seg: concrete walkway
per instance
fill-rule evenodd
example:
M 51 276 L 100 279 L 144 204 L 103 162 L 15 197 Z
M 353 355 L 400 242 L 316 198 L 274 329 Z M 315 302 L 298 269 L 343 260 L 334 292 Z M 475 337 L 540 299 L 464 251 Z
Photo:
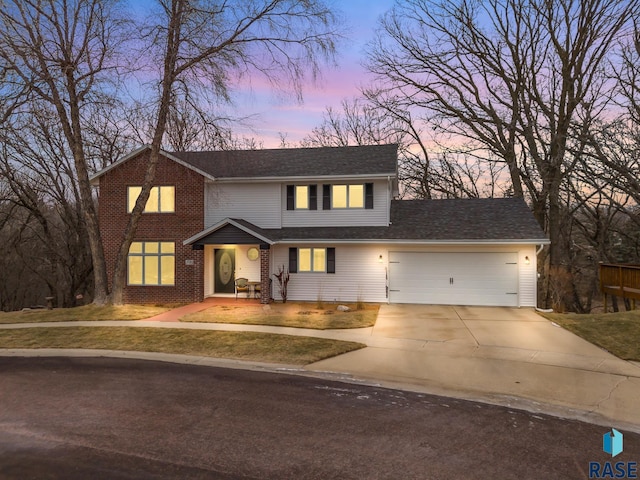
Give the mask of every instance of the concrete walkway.
M 260 332 L 326 338 L 364 343 L 366 348 L 308 365 L 301 369 L 295 366 L 283 367 L 288 371 L 310 375 L 330 375 L 346 381 L 367 382 L 387 386 L 512 406 L 640 432 L 640 367 L 616 357 L 548 321 L 529 309 L 403 305 L 382 305 L 375 327 L 345 330 L 323 330 L 247 325 L 177 322 L 179 316 L 206 308 L 212 304 L 203 303 L 186 306 L 146 320 L 132 321 L 67 322 L 28 324 L 4 324 L 0 328 L 23 328 L 85 326 L 124 326 Z M 173 355 L 125 353 L 130 357 L 203 364 L 220 364 L 220 360 Z M 222 362 L 247 367 L 247 362 Z M 270 369 L 282 371 L 283 365 L 273 365 Z M 121 352 L 113 352 L 113 356 L 126 356 Z M 259 364 L 259 369 L 270 368 L 264 364 Z

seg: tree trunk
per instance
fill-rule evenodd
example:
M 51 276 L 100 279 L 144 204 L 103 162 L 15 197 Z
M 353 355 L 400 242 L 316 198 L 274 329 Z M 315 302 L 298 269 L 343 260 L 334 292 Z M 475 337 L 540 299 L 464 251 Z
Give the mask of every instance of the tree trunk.
M 165 49 L 162 88 L 155 128 L 148 162 L 142 189 L 131 214 L 123 235 L 123 241 L 117 255 L 110 298 L 111 303 L 118 305 L 123 304 L 123 292 L 126 280 L 128 254 L 130 246 L 134 238 L 138 223 L 148 199 L 154 181 L 163 138 L 171 105 L 173 88 L 176 77 L 176 64 L 180 45 L 183 22 L 184 9 L 188 7 L 187 2 L 178 0 L 172 4 L 172 11 L 168 27 L 167 42 Z

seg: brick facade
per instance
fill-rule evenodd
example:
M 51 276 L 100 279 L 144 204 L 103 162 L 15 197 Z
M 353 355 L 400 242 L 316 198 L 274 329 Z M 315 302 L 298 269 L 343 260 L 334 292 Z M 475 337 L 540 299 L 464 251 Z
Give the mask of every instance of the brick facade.
M 263 244 L 260 247 L 260 266 L 261 296 L 261 303 L 265 304 L 269 303 L 271 299 L 270 268 L 270 252 L 269 245 Z
M 204 178 L 199 174 L 171 160 L 161 157 L 158 166 L 154 184 L 158 186 L 175 186 L 175 213 L 143 213 L 138 226 L 135 237 L 135 241 L 175 241 L 175 286 L 125 286 L 124 301 L 128 303 L 162 303 L 196 301 L 203 301 L 204 258 L 202 250 L 193 250 L 190 245 L 185 246 L 181 243 L 204 228 Z M 141 186 L 149 153 L 146 151 L 110 170 L 100 177 L 99 192 L 99 214 L 101 231 L 110 284 L 112 279 L 116 256 L 122 240 L 122 236 L 130 215 L 127 211 L 127 186 Z

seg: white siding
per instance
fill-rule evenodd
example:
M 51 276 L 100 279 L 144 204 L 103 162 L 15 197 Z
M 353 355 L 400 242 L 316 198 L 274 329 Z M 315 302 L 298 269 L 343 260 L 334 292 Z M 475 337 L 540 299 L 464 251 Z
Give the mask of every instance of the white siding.
M 522 246 L 519 250 L 519 286 L 520 306 L 526 306 L 533 307 L 537 306 L 537 267 L 536 246 L 528 245 L 530 246 Z M 529 260 L 529 265 L 526 264 L 526 256 Z
M 440 252 L 445 253 L 472 252 L 512 252 L 517 254 L 518 262 L 518 307 L 535 307 L 537 278 L 536 268 L 535 245 L 515 245 L 425 246 L 368 244 L 364 245 L 339 245 L 323 244 L 311 245 L 305 244 L 304 247 L 336 247 L 336 274 L 314 273 L 303 273 L 291 274 L 288 297 L 292 300 L 316 301 L 319 297 L 326 301 L 355 301 L 359 299 L 366 302 L 388 302 L 386 287 L 388 279 L 388 260 L 389 252 Z M 279 245 L 272 247 L 271 273 L 275 273 L 280 265 L 288 266 L 288 246 Z M 274 298 L 280 300 L 277 282 L 274 278 L 273 288 Z M 529 257 L 530 265 L 525 265 L 525 257 Z M 297 248 L 302 245 L 290 245 Z M 378 259 L 382 255 L 382 264 Z
M 260 281 L 260 263 L 259 256 L 257 260 L 249 260 L 247 256 L 247 252 L 251 247 L 258 248 L 260 245 L 235 245 L 236 255 L 236 263 L 235 278 L 246 278 L 250 281 Z
M 205 188 L 205 229 L 226 218 L 240 218 L 252 223 L 261 228 L 281 228 L 281 188 L 279 183 L 246 183 L 232 184 L 206 183 Z
M 386 302 L 386 264 L 379 263 L 379 255 L 386 253 L 384 247 L 371 245 L 349 246 L 316 244 L 303 247 L 336 247 L 336 274 L 318 273 L 299 273 L 291 274 L 290 281 L 288 285 L 288 299 L 314 301 L 320 300 L 332 302 L 353 302 L 359 299 L 366 302 Z M 277 272 L 279 267 L 283 265 L 288 268 L 288 246 L 275 246 L 273 250 L 271 266 L 272 273 Z M 276 300 L 281 300 L 277 279 L 273 278 L 273 295 Z
M 374 182 L 373 192 L 374 196 L 374 209 L 339 209 L 323 210 L 323 182 L 317 182 L 317 210 L 286 210 L 286 184 L 282 184 L 281 193 L 282 215 L 282 227 L 347 226 L 387 226 L 390 197 L 387 180 Z

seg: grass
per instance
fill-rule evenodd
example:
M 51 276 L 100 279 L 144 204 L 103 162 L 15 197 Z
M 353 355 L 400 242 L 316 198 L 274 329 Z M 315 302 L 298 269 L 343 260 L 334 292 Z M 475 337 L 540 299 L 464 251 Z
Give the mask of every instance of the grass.
M 24 348 L 28 349 L 49 348 L 66 348 L 122 350 L 156 352 L 204 356 L 300 365 L 307 364 L 362 348 L 363 344 L 325 339 L 247 332 L 235 332 L 129 327 L 36 327 L 32 328 L 0 330 L 0 348 Z
M 636 311 L 602 314 L 544 314 L 543 316 L 592 343 L 603 348 L 620 358 L 627 360 L 640 361 L 640 311 Z
M 214 306 L 202 311 L 183 316 L 180 321 L 188 322 L 224 323 L 277 326 L 316 329 L 344 329 L 370 327 L 375 324 L 380 305 L 364 304 L 363 309 L 357 310 L 356 305 L 346 304 L 352 309 L 347 312 L 340 312 L 335 309 L 337 305 L 330 305 L 325 309 L 326 305 L 319 302 L 313 303 L 300 303 L 272 304 L 266 309 L 262 306 L 247 305 L 243 306 Z
M 29 323 L 75 321 L 94 321 L 117 320 L 138 320 L 150 317 L 164 312 L 178 305 L 133 305 L 111 306 L 98 306 L 91 304 L 89 305 L 72 308 L 62 308 L 50 310 L 42 309 L 11 312 L 0 312 L 0 324 L 19 323 Z

